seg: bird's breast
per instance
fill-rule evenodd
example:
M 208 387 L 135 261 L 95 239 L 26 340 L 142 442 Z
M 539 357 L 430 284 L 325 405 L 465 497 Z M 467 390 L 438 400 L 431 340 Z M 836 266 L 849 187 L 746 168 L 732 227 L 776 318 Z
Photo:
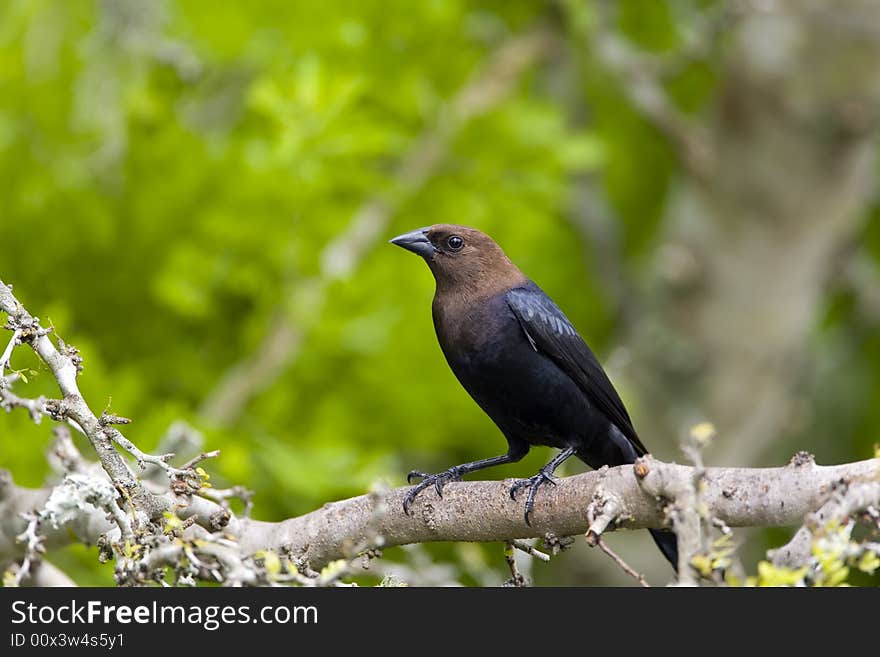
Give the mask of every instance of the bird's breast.
M 452 314 L 448 309 L 435 310 L 434 319 L 439 343 L 450 367 L 463 386 L 485 409 L 488 404 L 495 406 L 514 388 L 539 387 L 545 358 L 535 352 L 502 294 L 473 304 Z
M 448 305 L 435 303 L 434 318 L 439 343 L 450 367 L 459 381 L 472 397 L 508 436 L 515 436 L 533 444 L 564 446 L 574 433 L 590 425 L 592 416 L 589 403 L 575 383 L 545 355 L 538 352 L 526 335 L 503 295 L 451 311 Z
M 502 347 L 506 340 L 516 339 L 521 330 L 503 295 L 497 295 L 486 299 L 471 300 L 435 298 L 433 309 L 433 318 L 439 343 L 451 366 L 455 369 L 457 363 L 479 362 L 485 367 L 502 355 Z

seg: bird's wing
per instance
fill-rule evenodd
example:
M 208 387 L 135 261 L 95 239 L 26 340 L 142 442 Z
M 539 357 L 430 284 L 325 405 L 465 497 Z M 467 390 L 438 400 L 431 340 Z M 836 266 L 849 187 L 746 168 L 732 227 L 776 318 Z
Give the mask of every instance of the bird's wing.
M 528 286 L 515 288 L 507 292 L 506 299 L 533 348 L 548 357 L 570 377 L 586 395 L 590 402 L 612 422 L 629 440 L 640 454 L 648 453 L 636 432 L 621 399 L 595 356 L 558 306 L 536 285 L 531 282 Z

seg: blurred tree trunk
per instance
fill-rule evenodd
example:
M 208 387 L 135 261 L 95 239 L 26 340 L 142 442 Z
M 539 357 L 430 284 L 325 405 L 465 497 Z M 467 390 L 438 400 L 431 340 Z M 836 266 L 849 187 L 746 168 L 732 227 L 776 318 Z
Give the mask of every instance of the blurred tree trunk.
M 683 434 L 682 419 L 709 418 L 719 427 L 719 439 L 712 460 L 727 465 L 758 463 L 764 450 L 810 417 L 799 390 L 811 367 L 808 347 L 837 258 L 843 256 L 864 220 L 864 209 L 874 188 L 877 104 L 880 88 L 880 3 L 873 0 L 791 0 L 766 3 L 746 3 L 736 17 L 723 55 L 715 101 L 686 141 L 678 140 L 686 172 L 670 198 L 662 242 L 650 267 L 652 281 L 626 343 L 633 346 L 627 376 L 638 385 L 648 406 L 641 416 L 663 422 L 643 431 L 676 439 Z

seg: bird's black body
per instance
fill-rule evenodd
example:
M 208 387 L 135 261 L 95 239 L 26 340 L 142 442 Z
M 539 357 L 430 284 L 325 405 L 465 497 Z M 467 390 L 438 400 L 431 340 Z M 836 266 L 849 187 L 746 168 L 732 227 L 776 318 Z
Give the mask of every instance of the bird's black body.
M 525 278 L 490 238 L 472 229 L 450 225 L 429 227 L 396 238 L 392 241 L 425 257 L 438 282 L 432 310 L 438 341 L 452 371 L 469 394 L 500 429 L 508 441 L 508 454 L 457 466 L 437 475 L 413 472 L 424 480 L 408 494 L 406 508 L 424 488 L 433 485 L 440 494 L 445 483 L 471 471 L 520 460 L 533 445 L 554 447 L 563 451 L 534 477 L 515 483 L 510 496 L 527 487 L 526 514 L 527 524 L 538 488 L 553 481 L 553 470 L 573 454 L 593 468 L 627 464 L 646 453 L 621 400 L 598 361 L 561 309 L 533 282 Z M 677 547 L 673 533 L 651 529 L 654 540 L 673 565 L 677 565 Z M 454 250 L 445 246 L 457 237 L 463 245 Z
M 535 283 L 527 281 L 523 285 L 495 294 L 472 305 L 469 312 L 451 318 L 443 311 L 441 295 L 434 300 L 434 320 L 440 345 L 451 368 L 462 385 L 502 431 L 514 451 L 527 451 L 532 444 L 560 448 L 573 447 L 577 456 L 593 468 L 631 463 L 646 451 L 639 442 L 620 399 L 598 362 L 563 313 Z M 616 415 L 618 421 L 612 424 L 611 415 Z

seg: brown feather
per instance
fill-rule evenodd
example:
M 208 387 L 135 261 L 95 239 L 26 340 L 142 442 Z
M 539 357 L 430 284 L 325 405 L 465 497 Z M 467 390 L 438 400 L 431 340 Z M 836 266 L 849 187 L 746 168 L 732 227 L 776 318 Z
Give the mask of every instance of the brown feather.
M 428 236 L 433 244 L 443 244 L 452 234 L 464 238 L 464 246 L 457 254 L 441 250 L 428 259 L 428 264 L 435 276 L 437 287 L 437 296 L 442 296 L 445 303 L 468 306 L 474 302 L 501 293 L 525 283 L 526 277 L 489 236 L 473 228 L 451 224 L 438 224 L 430 227 Z
M 433 313 L 436 330 L 447 339 L 454 341 L 464 347 L 475 348 L 491 337 L 490 327 L 482 321 L 474 321 L 474 313 L 483 307 L 480 302 L 526 283 L 527 278 L 490 237 L 473 228 L 451 224 L 438 224 L 430 227 L 428 237 L 434 245 L 444 245 L 450 236 L 457 235 L 464 239 L 464 247 L 456 253 L 440 248 L 427 262 L 436 280 L 436 290 L 433 302 Z M 478 326 L 483 326 L 484 330 L 474 331 Z

